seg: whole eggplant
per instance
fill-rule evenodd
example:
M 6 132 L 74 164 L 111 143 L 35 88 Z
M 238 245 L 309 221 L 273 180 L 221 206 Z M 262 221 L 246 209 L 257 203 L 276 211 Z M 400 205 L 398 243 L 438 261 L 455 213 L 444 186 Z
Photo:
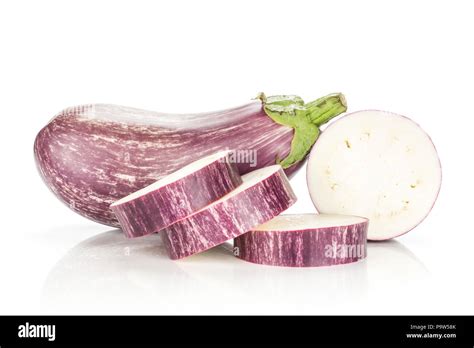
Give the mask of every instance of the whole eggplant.
M 34 145 L 35 160 L 44 181 L 57 197 L 79 214 L 100 223 L 115 227 L 120 225 L 109 207 L 113 202 L 140 189 L 198 159 L 221 150 L 233 150 L 240 174 L 277 163 L 281 164 L 289 176 L 300 167 L 319 134 L 319 126 L 346 110 L 345 100 L 342 94 L 332 94 L 306 104 L 298 96 L 278 96 L 266 97 L 262 92 L 256 99 L 245 105 L 221 111 L 192 114 L 167 114 L 108 104 L 84 105 L 65 109 L 52 119 L 37 135 Z

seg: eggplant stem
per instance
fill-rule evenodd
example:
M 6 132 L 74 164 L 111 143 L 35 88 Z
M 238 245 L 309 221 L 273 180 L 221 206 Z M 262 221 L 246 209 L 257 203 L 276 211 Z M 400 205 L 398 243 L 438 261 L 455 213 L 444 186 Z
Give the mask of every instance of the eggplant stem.
M 318 126 L 318 127 L 326 123 L 333 118 L 346 111 L 347 109 L 347 105 L 346 100 L 343 94 L 339 93 L 335 93 L 318 99 L 312 102 L 305 104 L 308 110 L 308 117 L 310 118 L 311 122 Z
M 283 95 L 266 97 L 262 92 L 256 98 L 261 100 L 265 112 L 275 123 L 294 128 L 294 135 L 292 140 L 290 153 L 281 161 L 277 159 L 277 163 L 286 169 L 305 159 L 318 137 L 320 133 L 319 127 L 347 110 L 347 105 L 344 95 L 340 93 L 331 94 L 305 104 L 300 97 L 292 95 Z

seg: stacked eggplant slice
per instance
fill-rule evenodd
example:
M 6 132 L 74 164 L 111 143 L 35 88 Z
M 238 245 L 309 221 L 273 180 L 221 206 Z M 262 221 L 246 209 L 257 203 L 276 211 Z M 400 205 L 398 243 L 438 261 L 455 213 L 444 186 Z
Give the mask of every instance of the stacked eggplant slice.
M 275 165 L 262 168 L 240 176 L 235 165 L 231 162 L 232 152 L 219 152 L 192 163 L 154 183 L 115 202 L 111 206 L 127 237 L 132 238 L 159 232 L 170 258 L 174 260 L 181 259 L 204 251 L 235 238 L 234 254 L 241 259 L 261 264 L 296 267 L 324 266 L 354 262 L 365 257 L 367 226 L 367 218 L 333 215 L 279 215 L 297 201 L 296 197 L 281 166 Z

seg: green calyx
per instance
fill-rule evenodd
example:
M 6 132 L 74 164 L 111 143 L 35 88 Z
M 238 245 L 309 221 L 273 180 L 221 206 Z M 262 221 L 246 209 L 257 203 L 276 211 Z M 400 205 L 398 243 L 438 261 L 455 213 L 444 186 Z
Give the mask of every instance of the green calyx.
M 276 158 L 276 163 L 281 165 L 284 169 L 288 168 L 304 159 L 311 149 L 320 134 L 320 126 L 347 110 L 347 106 L 343 94 L 339 93 L 331 94 L 305 104 L 300 97 L 291 95 L 265 96 L 262 92 L 256 97 L 262 102 L 265 113 L 276 123 L 293 128 L 294 134 L 291 145 L 291 150 L 287 157 L 282 160 Z

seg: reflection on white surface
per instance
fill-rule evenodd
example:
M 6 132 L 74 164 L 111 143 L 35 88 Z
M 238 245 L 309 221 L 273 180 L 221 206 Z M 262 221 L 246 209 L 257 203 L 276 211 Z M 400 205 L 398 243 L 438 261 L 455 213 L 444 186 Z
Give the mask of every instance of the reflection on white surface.
M 280 313 L 311 314 L 343 312 L 348 308 L 362 310 L 370 293 L 390 288 L 392 284 L 417 281 L 428 273 L 420 261 L 400 243 L 393 241 L 386 243 L 369 243 L 368 259 L 356 263 L 331 267 L 311 268 L 286 268 L 257 265 L 233 257 L 231 245 L 226 244 L 180 261 L 169 261 L 158 234 L 127 241 L 119 230 L 112 230 L 83 241 L 66 254 L 49 273 L 42 292 L 42 311 L 46 313 L 137 314 L 233 314 L 275 314 Z

